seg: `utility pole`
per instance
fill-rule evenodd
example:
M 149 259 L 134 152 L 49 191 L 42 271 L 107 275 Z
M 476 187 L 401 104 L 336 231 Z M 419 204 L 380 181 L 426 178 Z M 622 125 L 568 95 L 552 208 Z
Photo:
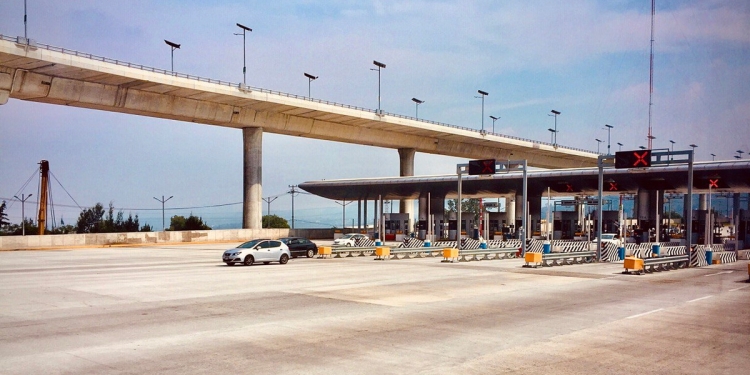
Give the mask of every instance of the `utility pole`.
M 287 193 L 291 194 L 292 200 L 292 216 L 291 221 L 292 221 L 291 225 L 291 229 L 294 229 L 295 227 L 294 205 L 294 198 L 297 193 L 298 195 L 298 191 L 295 189 L 299 186 L 295 185 L 289 185 L 290 191 Z
M 154 197 L 152 197 L 156 200 L 162 203 L 162 213 L 163 231 L 165 231 L 165 202 L 173 198 L 173 196 L 171 196 L 165 199 L 163 195 L 161 199 Z
M 343 202 L 333 201 L 337 204 L 341 205 L 342 207 L 342 231 L 345 227 L 345 206 L 349 204 L 354 202 L 352 201 L 347 202 L 346 200 L 341 201 Z
M 16 196 L 13 197 L 22 202 L 22 236 L 25 236 L 25 202 L 34 194 L 28 194 L 30 195 L 26 196 L 25 197 L 23 193 L 21 199 Z
M 275 201 L 279 196 L 271 196 L 273 197 L 263 198 L 261 199 L 267 203 L 267 215 L 270 215 L 270 206 L 271 202 Z

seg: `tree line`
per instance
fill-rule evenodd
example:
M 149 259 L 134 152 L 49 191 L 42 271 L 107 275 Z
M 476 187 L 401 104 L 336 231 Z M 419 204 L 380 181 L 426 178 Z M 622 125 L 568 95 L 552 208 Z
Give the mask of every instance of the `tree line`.
M 112 201 L 106 210 L 102 203 L 97 203 L 93 207 L 82 209 L 79 215 L 75 225 L 66 225 L 62 219 L 60 227 L 45 230 L 45 234 L 97 233 L 144 232 L 151 232 L 155 230 L 148 224 L 141 225 L 138 215 L 128 214 L 127 218 L 122 210 L 115 212 Z M 23 218 L 21 225 L 8 222 L 6 201 L 1 201 L 0 206 L 0 235 L 21 235 L 24 231 L 28 235 L 38 234 L 38 227 L 31 218 Z M 177 215 L 171 217 L 168 231 L 205 230 L 212 230 L 201 217 L 195 216 L 191 213 L 188 217 Z

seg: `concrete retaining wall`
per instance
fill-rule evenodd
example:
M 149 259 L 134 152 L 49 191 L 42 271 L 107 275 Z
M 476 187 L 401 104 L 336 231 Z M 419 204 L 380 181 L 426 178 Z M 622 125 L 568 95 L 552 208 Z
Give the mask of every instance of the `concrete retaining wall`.
M 0 236 L 0 250 L 11 250 L 58 247 L 126 245 L 169 243 L 227 242 L 240 242 L 258 238 L 268 238 L 272 239 L 289 236 L 297 236 L 315 239 L 333 239 L 333 229 L 232 229 L 230 230 L 177 231 L 155 232 L 111 233 L 87 234 L 46 235 L 42 236 L 35 235 L 19 236 Z

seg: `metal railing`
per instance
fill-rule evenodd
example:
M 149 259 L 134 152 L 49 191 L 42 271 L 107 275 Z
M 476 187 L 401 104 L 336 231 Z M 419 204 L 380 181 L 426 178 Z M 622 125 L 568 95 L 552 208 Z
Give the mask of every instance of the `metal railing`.
M 241 84 L 229 82 L 161 69 L 99 56 L 70 49 L 34 42 L 33 47 L 39 48 L 108 63 L 165 75 L 215 84 L 232 87 L 241 88 Z M 557 145 L 550 143 L 501 134 L 460 126 L 387 112 L 382 112 L 383 115 L 441 126 L 445 127 L 473 132 L 481 134 L 488 134 L 499 137 L 504 138 L 561 148 L 567 150 L 591 153 L 595 153 L 592 151 L 576 148 Z M 344 108 L 367 112 L 377 114 L 377 110 L 318 99 L 272 90 L 256 87 L 246 86 L 248 90 L 255 91 L 302 100 Z M 17 43 L 24 38 L 21 37 L 12 37 L 0 34 L 0 39 Z

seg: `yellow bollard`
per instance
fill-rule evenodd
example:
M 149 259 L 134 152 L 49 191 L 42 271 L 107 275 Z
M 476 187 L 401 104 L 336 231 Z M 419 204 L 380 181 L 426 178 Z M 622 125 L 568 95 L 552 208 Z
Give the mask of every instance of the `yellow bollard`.
M 376 256 L 375 260 L 383 260 L 387 259 L 390 255 L 390 248 L 388 247 L 376 247 L 375 252 Z
M 444 260 L 441 262 L 452 262 L 459 257 L 459 250 L 455 248 L 444 248 L 443 250 L 443 254 Z
M 330 257 L 332 252 L 331 251 L 331 247 L 325 246 L 321 246 L 323 247 L 318 247 L 318 258 L 323 258 L 327 256 Z

